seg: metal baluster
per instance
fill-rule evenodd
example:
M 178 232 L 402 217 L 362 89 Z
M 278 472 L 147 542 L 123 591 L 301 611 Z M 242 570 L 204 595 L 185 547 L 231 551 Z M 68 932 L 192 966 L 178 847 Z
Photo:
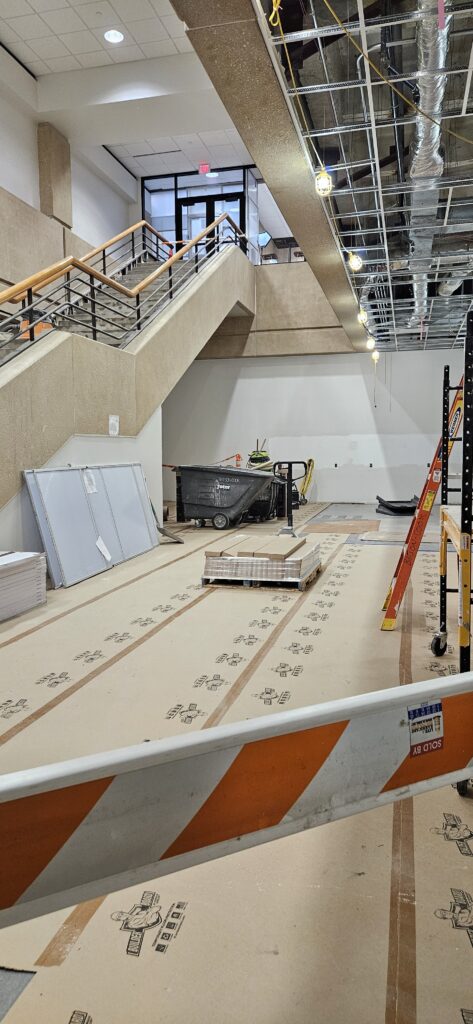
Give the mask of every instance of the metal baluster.
M 143 256 L 146 256 L 147 252 L 147 245 L 146 228 L 144 225 L 142 228 L 142 240 Z
M 139 292 L 135 297 L 136 305 L 136 321 L 137 331 L 141 330 L 142 325 L 141 320 L 141 297 Z
M 198 273 L 199 265 L 199 258 L 198 251 L 199 243 L 196 243 L 194 248 L 195 248 L 194 260 L 195 268 L 195 272 Z
M 133 263 L 135 259 L 135 234 L 133 231 L 131 239 L 132 259 Z
M 106 249 L 104 249 L 102 255 L 102 266 L 103 274 L 105 275 L 107 274 L 106 259 Z
M 89 278 L 90 284 L 90 293 L 91 311 L 92 338 L 97 341 L 97 324 L 96 313 L 95 290 L 95 279 L 91 274 Z
M 168 270 L 169 281 L 168 286 L 168 291 L 169 299 L 173 299 L 173 280 L 172 265 L 171 265 Z
M 69 313 L 71 310 L 71 286 L 70 288 L 71 277 L 70 270 L 66 274 L 66 299 L 69 309 Z
M 33 342 L 35 339 L 35 329 L 33 325 L 34 317 L 34 311 L 32 308 L 28 308 L 26 316 L 29 323 L 31 325 L 29 329 L 29 340 Z M 30 307 L 33 301 L 33 291 L 31 287 L 27 291 L 27 306 Z

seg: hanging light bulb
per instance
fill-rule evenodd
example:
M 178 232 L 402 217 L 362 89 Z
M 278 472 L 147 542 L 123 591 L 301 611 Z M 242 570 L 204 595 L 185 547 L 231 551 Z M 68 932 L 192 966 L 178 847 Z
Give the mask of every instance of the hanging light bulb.
M 350 251 L 348 254 L 348 264 L 350 268 L 353 272 L 358 272 L 362 268 L 363 264 L 362 257 L 358 253 Z
M 363 325 L 367 323 L 368 318 L 368 314 L 366 310 L 362 307 L 360 307 L 358 315 L 358 322 Z
M 371 358 L 372 358 L 375 364 L 375 365 L 379 362 L 380 354 L 378 350 L 374 349 L 372 352 Z
M 366 340 L 366 347 L 368 351 L 373 351 L 376 343 L 375 340 L 372 336 L 368 336 Z
M 331 175 L 327 172 L 325 168 L 323 168 L 316 174 L 315 181 L 315 188 L 318 195 L 322 197 L 327 197 L 331 192 L 333 188 L 333 183 Z

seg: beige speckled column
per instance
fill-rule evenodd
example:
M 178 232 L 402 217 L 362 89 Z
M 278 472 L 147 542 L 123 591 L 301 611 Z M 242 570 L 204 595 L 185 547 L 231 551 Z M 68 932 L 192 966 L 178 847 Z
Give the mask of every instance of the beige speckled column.
M 262 175 L 301 249 L 352 348 L 364 349 L 365 334 L 357 320 L 357 304 L 320 198 L 316 194 L 314 186 L 314 172 L 309 166 L 296 125 L 291 115 L 283 89 L 274 67 L 252 4 L 249 0 L 171 0 L 175 13 L 186 23 L 188 36 L 228 113 Z
M 71 165 L 70 148 L 68 140 L 50 123 L 40 123 L 38 127 L 38 157 L 40 192 L 40 207 L 42 212 L 58 221 L 67 227 L 72 227 L 72 208 Z

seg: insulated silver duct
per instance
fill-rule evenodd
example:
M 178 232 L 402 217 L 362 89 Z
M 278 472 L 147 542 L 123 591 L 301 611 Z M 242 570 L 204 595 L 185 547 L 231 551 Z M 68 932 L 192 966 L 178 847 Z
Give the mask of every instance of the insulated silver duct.
M 414 311 L 408 322 L 409 328 L 418 325 L 426 318 L 428 309 L 428 273 L 431 266 L 434 229 L 428 230 L 427 226 L 436 218 L 431 209 L 438 205 L 439 195 L 438 180 L 443 174 L 443 160 L 440 150 L 440 127 L 419 114 L 416 121 L 411 150 L 409 176 L 414 185 L 411 201 L 410 236 L 410 257 L 416 261 L 412 264 L 413 274 Z M 419 107 L 436 120 L 440 119 L 447 77 L 433 71 L 446 67 L 449 35 L 452 17 L 447 16 L 444 30 L 438 27 L 438 7 L 432 0 L 418 0 L 418 10 L 421 16 L 416 32 L 418 71 L 428 72 L 418 80 L 419 90 Z
M 472 274 L 473 270 L 473 257 L 464 268 L 458 268 L 447 276 L 445 278 L 438 287 L 438 293 L 440 296 L 447 297 L 451 296 L 458 288 L 460 288 L 464 280 Z
M 360 308 L 364 309 L 367 315 L 367 319 L 365 325 L 370 335 L 374 336 L 376 340 L 376 317 L 369 299 L 370 294 L 373 290 L 379 279 L 379 274 L 373 274 L 368 276 L 360 294 Z

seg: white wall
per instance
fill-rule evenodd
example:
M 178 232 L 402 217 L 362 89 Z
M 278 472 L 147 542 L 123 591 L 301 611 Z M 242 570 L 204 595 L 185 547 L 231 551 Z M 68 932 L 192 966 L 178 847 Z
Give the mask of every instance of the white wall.
M 462 352 L 433 352 L 393 353 L 381 357 L 377 370 L 376 408 L 374 404 L 374 365 L 369 354 L 304 356 L 224 360 L 198 360 L 192 365 L 163 405 L 163 462 L 168 463 L 212 463 L 240 451 L 244 458 L 265 436 L 273 460 L 314 458 L 316 466 L 313 500 L 373 502 L 378 494 L 391 499 L 407 498 L 420 491 L 440 433 L 443 365 L 450 364 L 453 380 L 462 373 Z M 175 482 L 172 471 L 165 471 L 164 498 L 174 498 Z
M 0 186 L 39 210 L 39 180 L 37 146 L 37 127 L 34 119 L 7 97 L 5 93 L 0 93 Z
M 162 441 L 161 406 L 152 415 L 143 429 L 137 437 L 113 437 L 94 435 L 74 435 L 66 443 L 44 466 L 55 466 L 113 463 L 136 461 L 142 463 L 150 496 L 160 522 L 162 524 Z M 25 550 L 42 551 L 42 545 L 29 498 L 25 486 L 22 491 L 0 510 L 0 550 Z
M 72 156 L 71 166 L 72 174 L 72 184 L 73 232 L 93 246 L 98 245 L 128 227 L 134 222 L 130 218 L 134 210 L 129 203 L 112 185 L 96 174 L 85 163 Z

